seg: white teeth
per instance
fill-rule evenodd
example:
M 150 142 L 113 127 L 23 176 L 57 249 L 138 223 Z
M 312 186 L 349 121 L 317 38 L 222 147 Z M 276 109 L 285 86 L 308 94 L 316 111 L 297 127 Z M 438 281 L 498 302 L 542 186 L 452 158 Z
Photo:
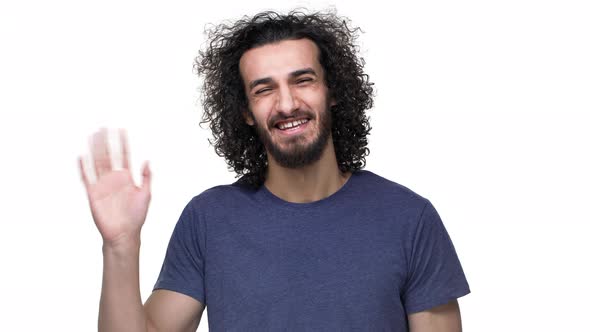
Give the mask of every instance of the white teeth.
M 302 119 L 304 120 L 299 120 L 291 122 L 286 123 L 282 123 L 279 125 L 279 129 L 283 130 L 298 126 L 309 121 L 306 119 Z

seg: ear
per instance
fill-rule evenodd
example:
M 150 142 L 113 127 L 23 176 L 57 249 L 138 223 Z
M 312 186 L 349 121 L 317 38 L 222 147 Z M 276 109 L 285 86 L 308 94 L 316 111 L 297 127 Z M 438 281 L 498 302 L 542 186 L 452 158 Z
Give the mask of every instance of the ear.
M 242 115 L 245 121 L 249 126 L 253 126 L 255 123 L 251 113 L 249 110 L 244 110 L 246 111 L 242 111 Z
M 336 105 L 337 105 L 337 104 L 336 100 L 332 97 L 330 97 L 330 105 L 329 103 L 330 108 Z

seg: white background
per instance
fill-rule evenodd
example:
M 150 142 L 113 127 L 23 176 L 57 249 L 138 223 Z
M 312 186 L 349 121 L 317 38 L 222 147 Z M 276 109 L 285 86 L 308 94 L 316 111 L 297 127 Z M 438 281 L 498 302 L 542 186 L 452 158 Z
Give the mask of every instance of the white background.
M 286 10 L 300 4 L 316 10 L 333 7 L 366 32 L 360 38 L 361 54 L 367 62 L 366 69 L 376 87 L 375 107 L 369 113 L 373 125 L 367 169 L 406 186 L 433 201 L 452 237 L 473 292 L 460 300 L 464 331 L 579 331 L 587 328 L 590 291 L 588 262 L 590 161 L 588 157 L 590 97 L 590 12 L 586 1 L 421 1 L 382 3 L 367 1 L 296 2 L 258 1 L 53 1 L 3 1 L 0 5 L 0 252 L 1 258 L 0 331 L 94 331 L 96 327 L 102 268 L 101 238 L 92 220 L 75 161 L 78 155 L 87 153 L 87 137 L 101 126 L 128 128 L 132 165 L 137 180 L 142 161 L 149 160 L 153 171 L 153 199 L 142 235 L 141 291 L 144 302 L 148 297 L 159 272 L 169 237 L 183 207 L 194 196 L 214 185 L 232 183 L 235 179 L 207 142 L 210 132 L 199 127 L 198 77 L 192 73 L 192 59 L 204 45 L 204 25 L 268 9 Z M 198 331 L 208 330 L 206 311 Z

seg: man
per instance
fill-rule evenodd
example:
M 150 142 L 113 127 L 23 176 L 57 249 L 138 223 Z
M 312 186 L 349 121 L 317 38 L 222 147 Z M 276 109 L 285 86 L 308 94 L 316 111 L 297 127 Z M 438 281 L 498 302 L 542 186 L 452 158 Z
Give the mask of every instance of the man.
M 195 66 L 206 82 L 203 87 L 204 120 L 213 131 L 215 149 L 241 178 L 234 184 L 214 187 L 193 198 L 186 206 L 174 230 L 159 277 L 150 298 L 142 305 L 139 289 L 138 263 L 141 232 L 150 200 L 151 172 L 145 163 L 141 188 L 134 185 L 128 168 L 126 139 L 122 139 L 124 170 L 112 171 L 103 130 L 95 135 L 92 149 L 98 181 L 90 184 L 80 165 L 95 222 L 103 238 L 104 270 L 98 329 L 102 331 L 195 331 L 207 304 L 210 330 L 217 331 L 461 331 L 461 322 L 457 298 L 469 293 L 469 288 L 451 241 L 437 213 L 428 200 L 402 186 L 364 170 L 369 125 L 364 111 L 372 106 L 372 87 L 354 50 L 355 30 L 350 30 L 344 20 L 333 14 L 291 12 L 285 15 L 268 12 L 211 30 L 209 48 L 200 54 Z

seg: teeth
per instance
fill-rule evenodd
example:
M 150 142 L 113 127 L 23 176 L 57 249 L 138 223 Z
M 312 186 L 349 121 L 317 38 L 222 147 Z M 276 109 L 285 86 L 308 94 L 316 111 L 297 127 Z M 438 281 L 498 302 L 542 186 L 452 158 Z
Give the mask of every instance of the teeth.
M 291 122 L 286 123 L 282 123 L 279 125 L 279 129 L 283 130 L 298 126 L 309 121 L 306 119 L 302 119 L 304 120 L 299 120 Z

